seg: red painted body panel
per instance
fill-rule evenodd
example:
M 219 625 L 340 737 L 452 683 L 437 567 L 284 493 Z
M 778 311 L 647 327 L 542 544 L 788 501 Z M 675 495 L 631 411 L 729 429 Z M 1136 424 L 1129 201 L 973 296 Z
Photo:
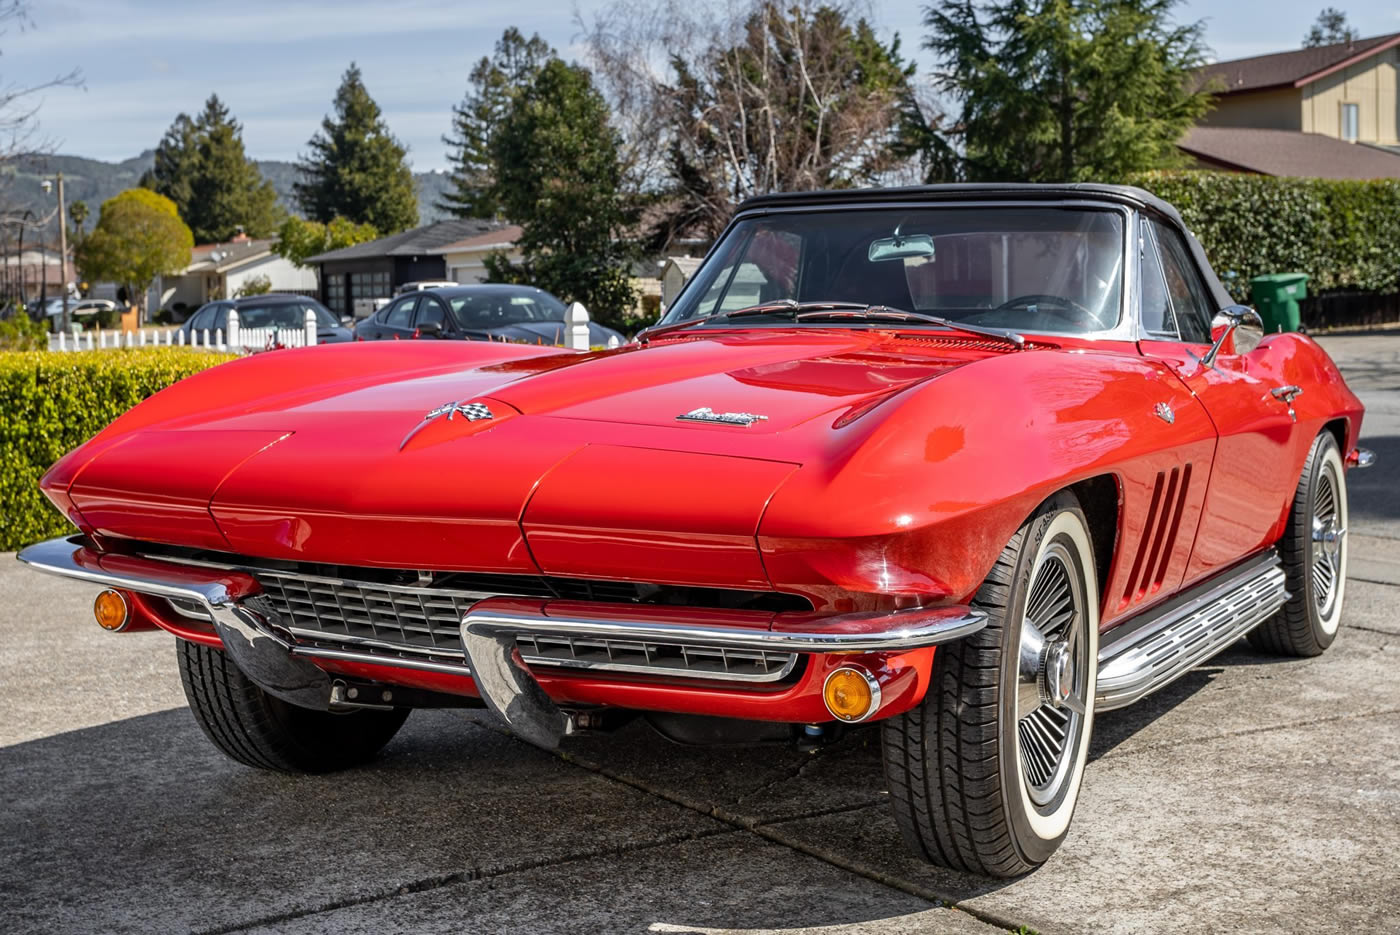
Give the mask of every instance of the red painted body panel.
M 617 569 L 627 569 L 626 579 L 666 584 L 692 584 L 697 580 L 741 588 L 768 588 L 769 580 L 754 544 L 760 517 L 775 489 L 797 468 L 793 463 L 606 445 L 584 447 L 550 470 L 540 482 L 524 513 L 523 526 L 531 552 L 543 573 L 563 576 L 617 578 Z M 607 488 L 609 478 L 626 478 L 627 495 L 600 512 L 597 499 L 578 492 Z M 716 484 L 723 486 L 724 497 L 714 499 L 696 494 Z
M 1268 336 L 1249 354 L 1222 353 L 1209 369 L 1199 362 L 1207 347 L 1173 342 L 1142 342 L 1143 353 L 1166 362 L 1206 408 L 1219 435 L 1204 514 L 1185 577 L 1187 583 L 1200 580 L 1243 556 L 1272 544 L 1281 536 L 1300 472 L 1314 438 L 1327 422 L 1344 419 L 1348 427 L 1343 449 L 1349 451 L 1359 429 L 1361 406 L 1323 351 L 1307 337 L 1291 333 Z M 1296 420 L 1289 414 L 1290 406 L 1271 394 L 1274 389 L 1291 384 L 1304 388 L 1293 404 Z
M 1183 349 L 1062 338 L 1020 352 L 990 341 L 879 329 L 761 328 L 676 335 L 644 346 L 580 355 L 549 348 L 466 342 L 377 342 L 277 352 L 218 366 L 150 399 L 54 466 L 42 483 L 47 494 L 102 545 L 134 539 L 339 565 L 537 574 L 796 593 L 810 598 L 816 614 L 968 600 L 1015 529 L 1044 497 L 1090 479 L 1117 491 L 1117 521 L 1103 594 L 1102 625 L 1107 629 L 1202 575 L 1275 539 L 1308 442 L 1326 423 L 1343 420 L 1348 450 L 1358 434 L 1361 408 L 1325 355 L 1305 336 L 1272 336 L 1257 358 L 1226 360 L 1212 373 L 1193 373 Z M 774 688 L 540 672 L 539 682 L 558 701 L 802 722 L 829 720 L 820 697 L 821 678 L 845 657 L 811 657 L 797 682 Z M 927 686 L 932 649 L 898 655 L 859 657 L 883 682 L 886 716 L 917 704 Z M 471 680 L 455 675 L 327 661 L 325 668 L 398 684 L 471 694 Z M 768 416 L 752 426 L 680 423 L 675 416 L 701 406 Z M 423 422 L 425 413 L 449 401 L 487 403 L 496 419 Z M 183 638 L 213 639 L 154 601 L 142 613 Z M 1266 390 L 1275 382 L 1303 385 L 1295 425 Z M 1160 403 L 1174 411 L 1170 424 L 1155 412 Z
M 610 706 L 641 710 L 796 723 L 819 723 L 833 720 L 822 702 L 822 686 L 829 672 L 843 665 L 860 664 L 873 674 L 881 684 L 882 704 L 875 720 L 898 715 L 917 705 L 927 690 L 935 650 L 931 648 L 898 654 L 830 655 L 809 657 L 808 664 L 798 680 L 775 690 L 740 689 L 721 682 L 669 682 L 618 679 L 606 681 L 582 676 L 534 670 L 535 677 L 552 700 L 565 705 Z M 350 661 L 324 660 L 318 663 L 328 671 L 370 680 L 471 697 L 479 696 L 469 677 L 433 671 L 418 671 Z

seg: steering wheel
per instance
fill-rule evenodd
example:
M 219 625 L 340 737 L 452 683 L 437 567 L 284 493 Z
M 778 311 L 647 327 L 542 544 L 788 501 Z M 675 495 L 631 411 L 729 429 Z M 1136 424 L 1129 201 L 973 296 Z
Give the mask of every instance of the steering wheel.
M 1050 306 L 1046 310 L 1066 320 L 1073 321 L 1076 319 L 1056 309 L 1074 312 L 1094 322 L 1100 330 L 1106 330 L 1111 326 L 1091 309 L 1065 297 L 1047 294 L 1025 294 L 1009 300 L 988 312 L 1001 311 L 1030 306 Z

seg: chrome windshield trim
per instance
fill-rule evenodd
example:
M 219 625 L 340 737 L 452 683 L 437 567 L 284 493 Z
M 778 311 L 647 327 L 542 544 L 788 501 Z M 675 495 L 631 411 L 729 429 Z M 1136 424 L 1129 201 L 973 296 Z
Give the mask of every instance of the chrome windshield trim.
M 736 224 L 743 220 L 779 214 L 844 212 L 848 211 L 965 208 L 1050 208 L 1107 211 L 1119 214 L 1123 222 L 1122 247 L 1120 255 L 1122 282 L 1118 320 L 1112 328 L 1086 332 L 1027 330 L 1016 330 L 1029 342 L 1041 335 L 1051 340 L 1058 337 L 1089 341 L 1138 341 L 1139 333 L 1135 300 L 1137 224 L 1139 209 L 1125 200 L 1106 196 L 1101 198 L 1075 196 L 1036 198 L 980 198 L 971 193 L 967 199 L 856 201 L 844 204 L 759 206 L 738 212 L 733 216 L 706 253 L 700 266 L 688 279 L 671 304 L 672 309 L 679 306 L 689 290 L 700 278 L 699 274 L 716 254 L 717 250 Z M 774 324 L 746 323 L 738 327 L 758 329 L 793 325 L 787 322 Z M 666 321 L 664 317 L 650 328 L 660 329 L 684 323 Z

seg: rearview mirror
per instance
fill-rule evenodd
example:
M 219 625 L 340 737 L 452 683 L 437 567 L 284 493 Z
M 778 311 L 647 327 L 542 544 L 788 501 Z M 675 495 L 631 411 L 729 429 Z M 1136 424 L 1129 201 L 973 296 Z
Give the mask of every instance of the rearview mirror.
M 1239 354 L 1249 353 L 1257 347 L 1264 335 L 1262 319 L 1254 309 L 1239 305 L 1232 305 L 1217 313 L 1211 323 L 1212 346 L 1201 362 L 1209 368 L 1220 353 Z
M 442 323 L 437 321 L 426 321 L 416 327 L 419 335 L 426 337 L 436 337 L 440 335 L 442 331 Z
M 868 252 L 869 262 L 883 262 L 913 258 L 934 258 L 935 250 L 933 236 L 924 234 L 913 234 L 877 239 L 871 243 Z

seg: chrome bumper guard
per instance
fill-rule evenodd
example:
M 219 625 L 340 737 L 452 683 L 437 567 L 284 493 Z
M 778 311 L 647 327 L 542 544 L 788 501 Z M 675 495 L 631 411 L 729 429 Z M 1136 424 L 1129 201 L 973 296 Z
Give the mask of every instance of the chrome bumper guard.
M 683 643 L 727 648 L 820 654 L 833 653 L 894 652 L 937 645 L 972 634 L 987 625 L 986 613 L 962 605 L 914 608 L 884 613 L 859 613 L 816 618 L 806 615 L 778 615 L 771 630 L 647 622 L 625 622 L 512 611 L 510 599 L 481 601 L 464 615 L 461 627 L 462 642 L 478 690 L 486 704 L 522 738 L 546 748 L 553 748 L 572 727 L 570 718 L 549 699 L 522 660 L 516 644 L 517 635 L 525 633 Z
M 987 623 L 984 612 L 961 605 L 913 608 L 884 613 L 857 613 L 822 617 L 811 614 L 776 614 L 770 629 L 626 619 L 612 620 L 567 613 L 577 602 L 487 598 L 472 606 L 461 619 L 461 635 L 468 667 L 438 665 L 472 677 L 483 700 L 523 739 L 551 748 L 571 729 L 571 718 L 548 697 L 521 658 L 515 639 L 521 634 L 684 643 L 710 647 L 811 654 L 893 652 L 932 646 L 961 638 L 982 629 Z M 93 551 L 81 536 L 44 541 L 20 551 L 18 559 L 38 571 L 147 595 L 190 602 L 206 610 L 224 646 L 240 669 L 269 693 L 303 707 L 324 710 L 330 705 L 331 677 L 307 657 L 350 658 L 365 662 L 384 662 L 374 656 L 299 646 L 293 636 L 280 628 L 278 612 L 260 595 L 256 580 L 246 573 Z M 551 606 L 566 608 L 552 615 Z
M 269 620 L 270 608 L 259 607 L 259 598 L 248 591 L 257 587 L 249 576 L 145 559 L 132 561 L 123 556 L 92 552 L 81 537 L 47 540 L 20 551 L 17 558 L 35 570 L 141 594 L 192 602 L 207 611 L 216 632 L 238 668 L 268 693 L 302 707 L 324 710 L 330 706 L 331 678 L 325 671 L 292 653 L 293 641 L 278 634 Z

